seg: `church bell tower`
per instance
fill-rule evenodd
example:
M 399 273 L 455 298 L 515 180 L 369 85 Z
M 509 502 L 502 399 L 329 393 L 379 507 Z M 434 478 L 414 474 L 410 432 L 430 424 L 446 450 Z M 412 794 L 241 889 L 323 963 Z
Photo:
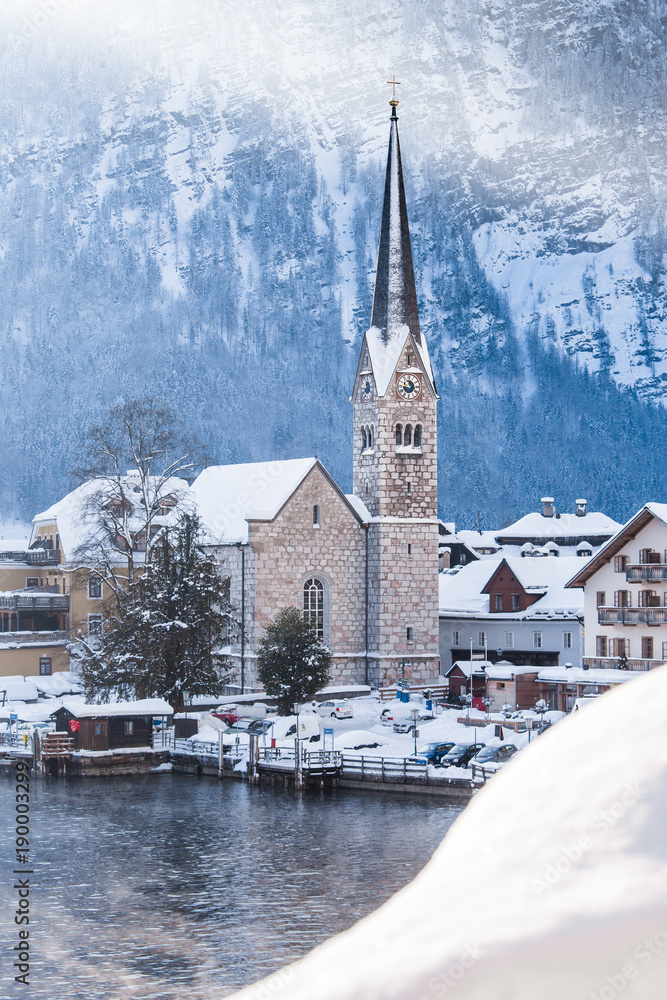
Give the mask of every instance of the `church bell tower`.
M 374 683 L 390 683 L 401 678 L 432 682 L 439 676 L 437 468 L 437 394 L 427 346 L 420 328 L 398 133 L 397 98 L 390 100 L 392 110 L 383 207 L 371 323 L 363 338 L 352 398 L 354 413 L 354 494 L 363 500 L 372 517 L 369 527 L 369 672 Z

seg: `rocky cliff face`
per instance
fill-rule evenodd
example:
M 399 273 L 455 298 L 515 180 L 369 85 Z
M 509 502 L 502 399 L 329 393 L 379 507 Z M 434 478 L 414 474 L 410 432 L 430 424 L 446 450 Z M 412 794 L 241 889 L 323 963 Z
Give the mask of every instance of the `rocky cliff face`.
M 174 0 L 88 5 L 77 0 L 16 4 L 4 15 L 0 171 L 0 300 L 4 365 L 0 374 L 6 456 L 0 483 L 3 506 L 26 515 L 65 492 L 68 468 L 81 463 L 84 429 L 119 397 L 147 391 L 168 397 L 207 443 L 211 462 L 319 454 L 346 487 L 351 484 L 349 390 L 359 335 L 369 321 L 388 129 L 387 80 L 395 71 L 422 326 L 434 355 L 441 394 L 441 510 L 447 518 L 499 520 L 521 514 L 541 492 L 582 494 L 620 518 L 645 499 L 660 499 L 665 483 L 656 461 L 666 428 L 661 406 L 667 375 L 665 302 L 666 70 L 664 4 L 560 0 L 477 0 L 361 3 L 338 0 L 203 0 L 192 13 Z

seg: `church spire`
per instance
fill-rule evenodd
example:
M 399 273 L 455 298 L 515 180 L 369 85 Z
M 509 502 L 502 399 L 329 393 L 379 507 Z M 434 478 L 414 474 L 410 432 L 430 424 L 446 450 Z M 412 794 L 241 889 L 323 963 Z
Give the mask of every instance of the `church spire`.
M 379 329 L 384 342 L 388 343 L 408 326 L 417 344 L 421 346 L 421 340 L 415 283 L 398 133 L 398 119 L 396 108 L 399 102 L 394 96 L 390 102 L 392 108 L 383 210 L 371 322 L 371 326 Z M 391 83 L 395 86 L 399 82 L 394 79 Z

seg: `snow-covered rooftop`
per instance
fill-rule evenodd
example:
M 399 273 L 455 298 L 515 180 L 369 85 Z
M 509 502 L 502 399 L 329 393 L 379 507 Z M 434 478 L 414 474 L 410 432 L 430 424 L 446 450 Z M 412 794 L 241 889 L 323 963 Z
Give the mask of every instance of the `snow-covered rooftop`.
M 209 467 L 201 472 L 191 487 L 187 502 L 193 503 L 202 520 L 210 543 L 232 543 L 248 541 L 248 519 L 273 519 L 316 463 L 316 458 L 301 459 Z
M 78 718 L 87 718 L 134 715 L 154 715 L 158 716 L 173 715 L 173 710 L 167 702 L 160 698 L 146 699 L 129 702 L 120 702 L 95 705 L 82 705 L 80 699 L 63 698 L 61 704 L 55 705 L 52 712 L 58 711 L 60 707 L 64 707 L 70 711 Z
M 642 671 L 621 670 L 614 668 L 598 668 L 584 669 L 580 667 L 553 666 L 540 668 L 538 680 L 546 682 L 561 683 L 600 685 L 613 685 L 626 682 L 642 675 Z
M 516 676 L 531 673 L 538 673 L 540 667 L 528 664 L 519 665 L 515 665 L 506 661 L 500 661 L 485 668 L 485 672 L 488 678 L 494 680 L 498 680 L 511 679 Z
M 583 615 L 583 589 L 565 589 L 565 585 L 581 565 L 581 559 L 576 557 L 552 557 L 540 559 L 495 556 L 467 564 L 456 571 L 439 574 L 439 607 L 441 613 L 475 616 L 489 613 L 489 595 L 481 592 L 504 560 L 526 591 L 535 593 L 542 591 L 543 595 L 525 611 L 503 614 L 493 614 L 494 618 L 510 617 L 514 619 L 531 618 L 542 615 Z
M 545 517 L 542 513 L 533 512 L 524 516 L 509 526 L 494 533 L 497 539 L 518 544 L 526 539 L 540 539 L 557 541 L 569 538 L 578 537 L 585 538 L 614 535 L 622 526 L 601 512 L 590 512 L 582 516 L 572 513 L 562 513 L 557 517 Z
M 52 522 L 56 524 L 63 552 L 66 560 L 71 560 L 80 546 L 89 545 L 98 535 L 101 539 L 107 535 L 94 512 L 94 498 L 101 493 L 108 494 L 110 499 L 114 493 L 112 477 L 101 477 L 88 480 L 33 518 L 33 533 L 39 533 L 40 524 Z M 173 496 L 177 499 L 187 493 L 189 487 L 187 481 L 174 477 L 165 482 L 160 490 L 160 495 L 164 497 Z M 137 508 L 141 503 L 140 482 L 138 476 L 129 475 L 121 477 L 123 492 L 131 503 L 135 495 Z

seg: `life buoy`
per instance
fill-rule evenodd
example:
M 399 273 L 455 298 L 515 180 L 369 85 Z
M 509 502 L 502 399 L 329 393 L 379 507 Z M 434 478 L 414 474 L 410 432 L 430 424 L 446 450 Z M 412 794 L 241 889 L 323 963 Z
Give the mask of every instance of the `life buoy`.
M 80 724 L 79 720 L 73 719 L 69 723 L 69 728 L 72 733 L 78 732 L 80 728 Z

